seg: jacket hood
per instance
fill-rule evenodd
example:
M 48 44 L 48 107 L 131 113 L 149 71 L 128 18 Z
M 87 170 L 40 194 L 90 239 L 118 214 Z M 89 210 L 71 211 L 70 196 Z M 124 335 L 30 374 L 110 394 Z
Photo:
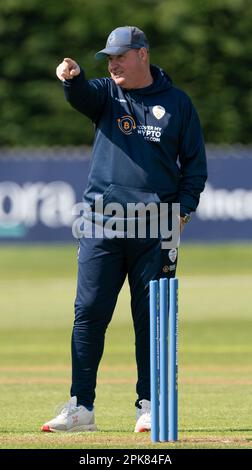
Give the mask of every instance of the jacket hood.
M 127 93 L 140 95 L 147 95 L 156 94 L 161 92 L 166 91 L 172 86 L 172 81 L 171 79 L 165 71 L 159 67 L 154 65 L 150 65 L 151 75 L 152 73 L 153 78 L 153 82 L 150 86 L 138 89 L 133 89 L 127 90 Z

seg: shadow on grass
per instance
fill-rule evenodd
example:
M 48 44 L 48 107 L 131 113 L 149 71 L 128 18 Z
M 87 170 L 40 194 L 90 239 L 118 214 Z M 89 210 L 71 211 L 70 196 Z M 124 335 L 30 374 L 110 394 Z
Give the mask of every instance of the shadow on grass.
M 224 433 L 231 432 L 229 433 L 240 432 L 252 432 L 252 428 L 210 428 L 199 428 L 195 429 L 189 428 L 185 428 L 183 429 L 179 429 L 179 433 Z M 131 434 L 129 433 L 135 434 L 132 429 L 118 429 L 114 428 L 108 429 L 101 429 L 103 428 L 90 432 L 86 431 L 90 435 L 96 435 L 97 433 L 108 434 Z M 18 434 L 29 433 L 43 435 L 46 434 L 39 430 L 23 429 L 22 431 L 9 429 L 4 428 L 4 429 L 0 428 L 0 434 Z M 81 434 L 84 432 L 67 433 L 61 432 L 60 435 L 72 435 Z M 145 432 L 144 435 L 148 435 L 148 432 Z M 247 438 L 252 441 L 252 435 L 251 438 Z M 51 433 L 55 434 L 59 435 L 59 433 Z

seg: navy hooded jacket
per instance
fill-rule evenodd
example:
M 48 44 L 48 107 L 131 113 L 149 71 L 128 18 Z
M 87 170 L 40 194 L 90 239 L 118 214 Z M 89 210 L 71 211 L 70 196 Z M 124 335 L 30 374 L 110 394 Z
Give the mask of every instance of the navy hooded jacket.
M 94 122 L 96 130 L 87 188 L 84 194 L 84 200 L 92 206 L 96 195 L 103 195 L 103 202 L 167 202 L 180 202 L 181 215 L 196 210 L 207 176 L 206 160 L 203 136 L 197 113 L 190 99 L 184 92 L 173 86 L 171 80 L 163 70 L 155 66 L 151 66 L 151 71 L 154 81 L 149 87 L 127 90 L 117 86 L 111 78 L 87 80 L 83 71 L 76 77 L 63 83 L 66 98 L 73 107 L 88 117 Z

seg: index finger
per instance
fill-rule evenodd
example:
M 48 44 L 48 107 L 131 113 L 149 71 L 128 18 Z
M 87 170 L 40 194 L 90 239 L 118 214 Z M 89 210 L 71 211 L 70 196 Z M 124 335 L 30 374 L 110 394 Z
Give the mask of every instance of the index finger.
M 64 58 L 63 62 L 64 61 L 66 62 L 70 65 L 74 65 L 76 63 L 73 59 L 69 58 Z

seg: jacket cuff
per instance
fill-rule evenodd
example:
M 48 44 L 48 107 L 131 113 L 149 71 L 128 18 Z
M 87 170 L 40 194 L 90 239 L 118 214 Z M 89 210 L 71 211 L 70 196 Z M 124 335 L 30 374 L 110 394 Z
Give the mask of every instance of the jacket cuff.
M 62 82 L 64 87 L 68 87 L 67 88 L 71 87 L 72 83 L 78 81 L 79 79 L 83 79 L 82 80 L 86 77 L 85 76 L 83 69 L 80 69 L 80 74 L 76 76 L 71 79 L 67 79 Z
M 190 214 L 193 210 L 190 208 L 183 205 L 180 205 L 180 216 L 183 217 L 188 214 Z

